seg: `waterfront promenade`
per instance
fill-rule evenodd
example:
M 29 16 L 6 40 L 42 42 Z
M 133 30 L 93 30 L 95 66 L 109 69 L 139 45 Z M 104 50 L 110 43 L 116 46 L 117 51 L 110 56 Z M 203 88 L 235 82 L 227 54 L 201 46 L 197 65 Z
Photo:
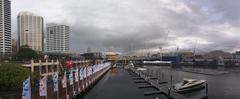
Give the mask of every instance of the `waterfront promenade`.
M 79 76 L 75 76 L 78 75 L 79 71 L 70 70 L 70 72 L 64 74 L 65 76 L 65 81 L 64 79 L 63 81 L 64 77 L 60 77 L 60 79 L 58 79 L 59 84 L 58 85 L 58 91 L 54 91 L 54 87 L 52 79 L 47 79 L 46 82 L 46 95 L 42 96 L 40 94 L 39 81 L 36 81 L 34 85 L 31 85 L 31 98 L 34 99 L 69 99 L 76 98 L 76 96 L 88 92 L 88 88 L 89 89 L 94 85 L 95 85 L 100 78 L 111 68 L 111 63 L 109 62 L 105 62 L 107 63 L 98 64 L 91 66 L 92 68 L 89 67 L 84 67 L 78 66 L 81 67 L 84 71 L 80 74 L 82 78 L 81 80 L 81 77 L 79 81 Z M 0 99 L 21 99 L 22 97 L 21 93 L 17 94 L 10 95 L 0 95 Z M 61 82 L 65 82 L 66 84 L 64 88 L 61 83 Z M 70 73 L 72 73 L 71 76 L 70 78 Z M 82 73 L 84 75 L 81 75 Z M 76 80 L 77 78 L 78 80 Z M 72 81 L 72 85 L 71 83 Z M 24 99 L 26 99 L 25 97 Z M 93 68 L 94 67 L 94 70 Z

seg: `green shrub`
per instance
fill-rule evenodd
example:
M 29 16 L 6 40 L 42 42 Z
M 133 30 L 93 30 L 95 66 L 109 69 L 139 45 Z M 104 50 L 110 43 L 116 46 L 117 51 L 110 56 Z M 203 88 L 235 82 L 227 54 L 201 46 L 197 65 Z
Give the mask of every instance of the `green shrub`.
M 0 67 L 0 89 L 1 93 L 3 91 L 21 91 L 22 87 L 22 81 L 28 78 L 31 74 L 31 72 L 27 69 L 22 66 L 23 65 L 17 64 L 13 64 L 7 63 L 9 64 L 1 64 Z
M 28 45 L 23 45 L 25 46 L 21 46 L 16 56 L 17 58 L 17 60 L 22 61 L 28 61 L 32 59 L 38 59 L 42 56 L 35 51 L 31 49 Z

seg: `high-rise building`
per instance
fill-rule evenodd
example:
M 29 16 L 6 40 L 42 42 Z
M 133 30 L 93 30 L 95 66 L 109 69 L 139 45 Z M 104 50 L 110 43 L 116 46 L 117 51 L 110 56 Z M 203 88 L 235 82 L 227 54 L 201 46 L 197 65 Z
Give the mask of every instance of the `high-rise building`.
M 11 39 L 12 41 L 11 36 L 11 2 L 8 0 L 0 0 L 0 56 L 4 55 L 11 54 L 12 50 Z
M 43 17 L 33 14 L 35 13 L 27 12 L 20 12 L 18 16 L 18 39 L 19 47 L 24 46 L 22 45 L 27 45 L 31 48 L 36 51 L 43 51 L 44 35 L 44 22 Z
M 69 30 L 70 32 L 69 26 L 63 25 L 52 24 L 48 24 L 47 27 L 47 48 L 46 50 L 50 52 L 55 52 L 68 51 L 69 49 Z
M 18 50 L 18 43 L 17 39 L 12 39 L 12 55 L 16 55 Z

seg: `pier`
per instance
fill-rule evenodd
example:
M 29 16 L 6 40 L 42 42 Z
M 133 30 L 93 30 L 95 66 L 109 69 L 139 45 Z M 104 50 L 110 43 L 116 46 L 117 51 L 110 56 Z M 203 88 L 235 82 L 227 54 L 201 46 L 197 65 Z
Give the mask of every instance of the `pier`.
M 65 88 L 62 85 L 62 79 L 64 78 L 60 77 L 58 80 L 59 84 L 58 85 L 58 92 L 54 91 L 53 86 L 52 80 L 50 79 L 47 80 L 47 88 L 46 86 L 47 91 L 47 95 L 45 96 L 40 96 L 39 91 L 39 81 L 32 80 L 30 81 L 34 84 L 32 85 L 31 86 L 31 93 L 32 99 L 74 99 L 78 97 L 80 97 L 85 94 L 111 69 L 112 65 L 110 62 L 105 62 L 107 63 L 98 63 L 94 65 L 90 65 L 93 67 L 97 65 L 101 65 L 103 66 L 98 66 L 99 68 L 92 69 L 92 73 L 90 73 L 86 71 L 86 76 L 81 79 L 80 78 L 77 82 L 74 78 L 73 83 L 74 84 L 70 84 L 70 78 L 68 77 L 68 73 L 72 73 L 68 71 L 67 70 L 63 72 L 69 72 L 67 73 L 67 84 Z M 24 64 L 23 66 L 30 69 L 33 72 L 38 72 L 39 68 L 43 69 L 44 72 L 40 72 L 41 74 L 41 76 L 50 76 L 55 73 L 58 72 L 59 72 L 59 61 L 46 61 L 42 63 L 41 61 L 35 62 L 32 60 L 30 64 Z M 79 68 L 77 69 L 83 68 L 90 67 L 88 61 L 75 61 L 74 64 L 74 68 L 70 70 L 76 72 L 74 70 L 74 69 Z M 1 97 L 0 98 L 3 99 L 22 99 L 22 97 L 21 93 L 17 94 L 14 94 L 0 95 Z M 79 71 L 77 72 L 78 74 L 79 72 Z
M 169 83 L 165 81 L 161 81 L 157 79 L 151 79 L 156 77 L 150 77 L 152 76 L 147 73 L 142 72 L 144 71 L 139 71 L 137 70 L 133 67 L 132 67 L 128 69 L 129 74 L 134 78 L 139 78 L 137 79 L 133 79 L 135 83 L 137 83 L 142 82 L 140 83 L 145 83 L 145 85 L 141 86 L 138 87 L 141 88 L 146 88 L 153 87 L 157 90 L 153 91 L 145 92 L 144 95 L 148 95 L 163 94 L 169 98 L 172 99 L 204 99 L 208 98 L 208 86 L 206 83 L 205 94 L 201 94 L 192 96 L 190 97 L 186 95 L 174 92 L 172 88 L 172 85 L 168 84 Z M 140 79 L 142 80 L 139 80 Z
M 80 99 L 156 99 L 157 96 L 160 99 L 168 99 L 167 97 L 162 94 L 158 94 L 146 96 L 145 97 L 144 92 L 149 91 L 153 91 L 156 89 L 154 88 L 145 88 L 141 89 L 137 88 L 141 85 L 141 83 L 137 84 L 133 82 L 132 78 L 128 73 L 128 71 L 122 68 L 112 68 L 105 74 L 93 88 L 81 98 L 77 98 Z

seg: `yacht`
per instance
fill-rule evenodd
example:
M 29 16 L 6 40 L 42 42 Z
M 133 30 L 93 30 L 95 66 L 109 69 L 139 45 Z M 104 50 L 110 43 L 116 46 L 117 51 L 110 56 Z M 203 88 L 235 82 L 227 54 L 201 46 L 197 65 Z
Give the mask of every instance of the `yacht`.
M 132 62 L 131 60 L 129 66 L 134 67 L 134 64 Z
M 206 80 L 202 80 L 192 79 L 184 78 L 182 82 L 178 83 L 173 86 L 175 88 L 173 88 L 175 92 L 179 93 L 183 93 L 194 90 L 206 87 L 204 86 L 206 82 Z
M 136 69 L 139 71 L 146 71 L 148 69 L 139 67 Z

